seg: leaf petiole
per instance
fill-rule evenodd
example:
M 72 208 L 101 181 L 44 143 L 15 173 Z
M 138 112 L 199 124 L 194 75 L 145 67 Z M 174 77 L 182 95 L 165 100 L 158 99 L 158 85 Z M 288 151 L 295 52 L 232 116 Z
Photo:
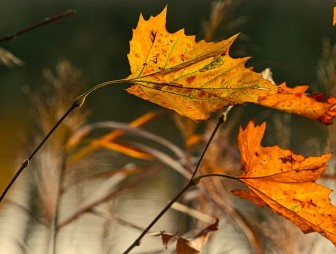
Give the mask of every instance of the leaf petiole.
M 199 183 L 203 178 L 212 177 L 221 177 L 229 179 L 237 180 L 240 181 L 240 178 L 237 177 L 224 174 L 206 174 L 204 175 L 199 175 L 193 178 L 193 181 L 195 185 Z

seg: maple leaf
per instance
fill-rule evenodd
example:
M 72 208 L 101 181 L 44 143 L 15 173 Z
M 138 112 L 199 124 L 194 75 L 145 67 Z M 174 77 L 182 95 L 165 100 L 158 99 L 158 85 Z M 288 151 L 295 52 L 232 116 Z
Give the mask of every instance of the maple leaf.
M 309 97 L 302 93 L 300 97 L 296 95 L 296 90 L 277 86 L 262 78 L 260 73 L 253 72 L 251 68 L 246 68 L 245 63 L 250 58 L 240 58 L 234 59 L 229 56 L 229 49 L 238 35 L 235 35 L 228 39 L 216 43 L 203 41 L 195 42 L 195 36 L 186 36 L 183 29 L 173 33 L 168 33 L 165 26 L 167 7 L 158 15 L 145 20 L 141 14 L 137 27 L 133 31 L 133 36 L 130 42 L 130 51 L 128 55 L 131 73 L 125 81 L 132 84 L 126 91 L 139 97 L 175 111 L 194 120 L 204 120 L 209 118 L 211 113 L 229 105 L 242 104 L 247 102 L 254 103 L 301 115 L 327 124 L 331 124 L 331 120 L 336 114 L 336 98 L 325 103 L 316 101 L 314 97 Z M 308 104 L 313 102 L 314 110 L 317 114 L 305 114 L 303 106 L 297 108 L 303 97 Z M 282 100 L 287 97 L 290 101 L 284 110 L 282 103 L 278 103 L 278 99 Z M 300 92 L 303 89 L 299 87 Z
M 247 186 L 248 190 L 232 190 L 233 194 L 249 200 L 260 206 L 267 206 L 280 215 L 290 220 L 300 228 L 303 232 L 307 233 L 315 231 L 320 233 L 336 244 L 336 207 L 330 203 L 329 196 L 332 191 L 328 188 L 318 184 L 314 181 L 318 180 L 327 168 L 326 163 L 331 157 L 330 153 L 319 156 L 311 157 L 305 157 L 301 155 L 294 154 L 291 150 L 282 149 L 278 146 L 264 147 L 260 145 L 266 126 L 265 122 L 259 126 L 254 126 L 254 122 L 250 122 L 244 131 L 241 127 L 239 133 L 238 140 L 241 157 L 242 172 L 239 177 L 240 181 Z

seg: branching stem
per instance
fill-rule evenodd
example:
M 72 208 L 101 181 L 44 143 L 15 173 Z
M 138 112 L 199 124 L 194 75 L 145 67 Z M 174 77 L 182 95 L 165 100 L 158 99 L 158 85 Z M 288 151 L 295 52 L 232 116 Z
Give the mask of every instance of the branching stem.
M 168 202 L 168 203 L 159 213 L 152 221 L 143 231 L 139 236 L 129 247 L 124 253 L 125 254 L 129 253 L 135 247 L 140 245 L 142 239 L 148 232 L 156 223 L 170 208 L 190 187 L 194 185 L 194 183 L 193 181 L 189 181 L 180 191 L 180 192 L 176 194 L 174 198 Z
M 156 223 L 171 207 L 189 188 L 195 185 L 200 181 L 199 177 L 195 177 L 200 167 L 204 157 L 208 149 L 220 126 L 226 121 L 228 112 L 229 112 L 232 107 L 228 107 L 227 109 L 220 117 L 206 144 L 195 168 L 190 179 L 186 185 L 179 191 L 157 215 L 152 221 L 143 231 L 135 241 L 129 246 L 127 250 L 123 252 L 123 254 L 127 254 L 131 251 L 136 247 L 140 245 L 142 239 L 148 232 Z M 204 177 L 206 177 L 205 174 Z

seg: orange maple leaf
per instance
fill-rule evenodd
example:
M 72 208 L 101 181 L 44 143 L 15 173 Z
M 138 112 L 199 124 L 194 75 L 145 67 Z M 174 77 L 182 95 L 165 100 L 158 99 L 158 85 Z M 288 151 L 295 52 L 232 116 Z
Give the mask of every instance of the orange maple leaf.
M 325 103 L 307 96 L 303 93 L 297 96 L 296 89 L 279 87 L 262 78 L 260 73 L 253 72 L 251 68 L 245 68 L 245 64 L 248 58 L 240 58 L 234 59 L 229 56 L 229 49 L 237 35 L 225 40 L 216 43 L 201 41 L 195 43 L 195 36 L 186 36 L 183 29 L 173 33 L 166 32 L 166 7 L 160 14 L 145 20 L 141 15 L 137 27 L 133 31 L 133 35 L 130 45 L 130 52 L 128 56 L 131 69 L 131 75 L 123 81 L 133 84 L 126 91 L 139 97 L 175 111 L 180 114 L 195 120 L 204 120 L 209 118 L 211 113 L 229 105 L 241 104 L 249 102 L 286 111 L 286 112 L 299 114 L 312 119 L 321 121 L 326 124 L 330 124 L 332 119 L 336 114 L 336 98 Z M 314 114 L 306 113 L 304 106 L 299 106 L 303 99 L 309 106 L 306 110 L 314 111 Z M 277 103 L 284 98 L 291 101 L 284 109 L 283 103 Z M 304 89 L 298 87 L 300 91 Z
M 315 231 L 320 233 L 329 239 L 336 244 L 336 207 L 330 203 L 329 196 L 332 191 L 328 188 L 318 184 L 314 181 L 318 180 L 327 168 L 326 163 L 331 158 L 331 153 L 314 157 L 305 157 L 301 155 L 294 154 L 291 150 L 282 149 L 278 146 L 264 147 L 260 145 L 266 126 L 265 122 L 259 126 L 254 126 L 254 122 L 250 122 L 247 126 L 245 130 L 240 129 L 238 139 L 239 147 L 241 155 L 241 160 L 242 172 L 239 177 L 240 181 L 247 186 L 248 190 L 234 190 L 233 194 L 237 195 L 243 198 L 249 199 L 257 205 L 270 207 L 273 211 L 290 220 L 300 228 L 303 232 L 307 233 Z

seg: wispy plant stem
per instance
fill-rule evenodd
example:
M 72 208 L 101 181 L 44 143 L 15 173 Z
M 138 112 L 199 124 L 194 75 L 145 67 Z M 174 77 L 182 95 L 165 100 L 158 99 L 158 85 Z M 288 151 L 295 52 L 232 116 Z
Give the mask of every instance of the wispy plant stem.
M 56 254 L 57 252 L 57 238 L 59 229 L 58 227 L 61 207 L 63 183 L 65 178 L 66 172 L 66 168 L 67 166 L 65 153 L 63 153 L 61 169 L 58 175 L 57 192 L 56 202 L 55 205 L 53 219 L 52 224 L 50 228 L 50 232 L 49 253 L 52 254 Z
M 142 239 L 148 232 L 156 223 L 171 207 L 189 188 L 195 185 L 201 180 L 196 177 L 195 177 L 202 163 L 204 157 L 208 149 L 220 126 L 226 121 L 228 112 L 229 112 L 232 107 L 228 107 L 228 109 L 219 117 L 218 121 L 209 138 L 194 170 L 190 179 L 186 185 L 179 191 L 157 215 L 152 221 L 143 231 L 135 241 L 129 246 L 127 250 L 122 253 L 125 254 L 130 253 L 135 247 L 139 246 Z

